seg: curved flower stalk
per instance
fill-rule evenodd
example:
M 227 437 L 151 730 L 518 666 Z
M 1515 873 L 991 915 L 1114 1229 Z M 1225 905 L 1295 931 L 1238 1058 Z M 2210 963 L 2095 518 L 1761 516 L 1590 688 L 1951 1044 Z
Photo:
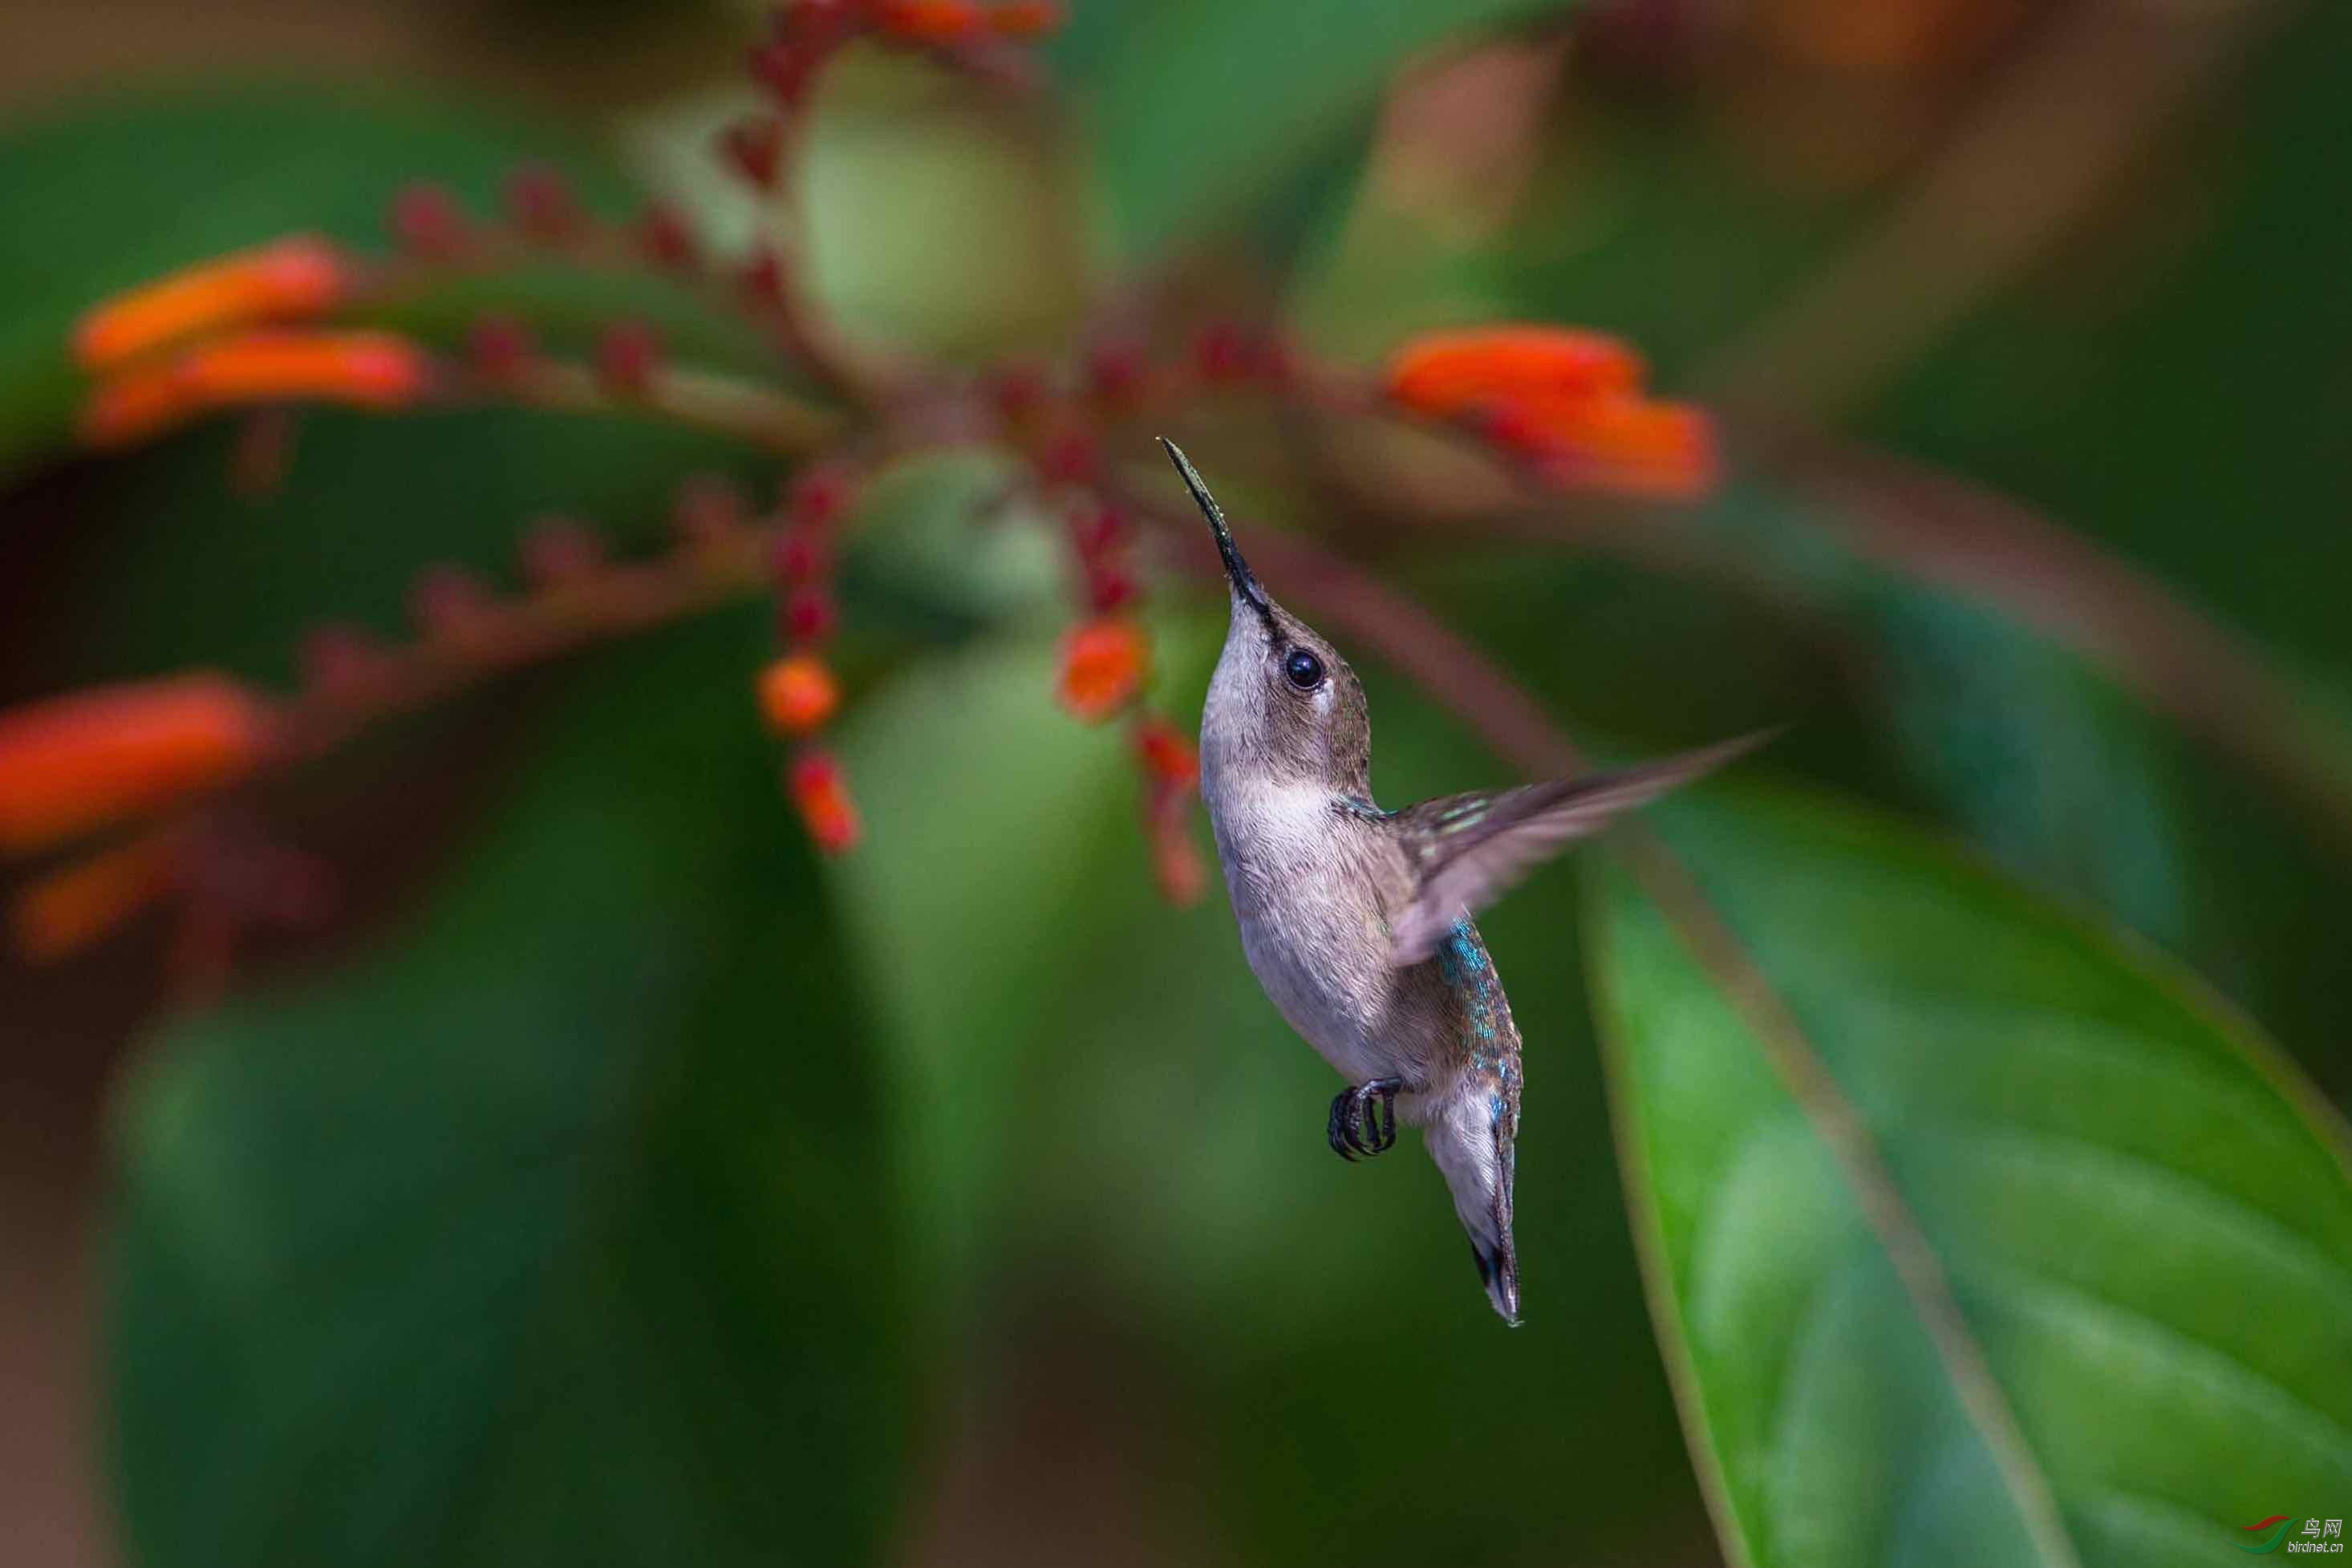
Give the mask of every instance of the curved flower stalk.
M 515 667 L 756 594 L 774 601 L 777 655 L 748 678 L 747 716 L 777 737 L 783 789 L 821 852 L 849 852 L 867 828 L 824 733 L 849 694 L 828 655 L 841 616 L 832 570 L 868 477 L 887 463 L 926 447 L 979 442 L 1019 455 L 1019 488 L 1063 524 L 1076 616 L 1062 643 L 1055 698 L 1080 722 L 1123 727 L 1139 774 L 1141 821 L 1158 882 L 1170 899 L 1189 904 L 1208 881 L 1191 826 L 1198 765 L 1183 727 L 1145 700 L 1153 652 L 1142 621 L 1153 535 L 1190 560 L 1200 544 L 1183 517 L 1132 497 L 1116 470 L 1160 428 L 1222 402 L 1252 399 L 1329 421 L 1404 420 L 1447 434 L 1531 486 L 1683 500 L 1706 492 L 1717 468 L 1711 423 L 1698 409 L 1651 397 L 1641 356 L 1603 334 L 1517 324 L 1418 338 L 1370 370 L 1318 364 L 1283 337 L 1224 323 L 1152 323 L 1138 338 L 1080 341 L 1056 365 L 1004 364 L 973 374 L 849 339 L 807 292 L 795 188 L 806 119 L 822 72 L 853 42 L 915 51 L 1004 91 L 1027 91 L 1035 75 L 1022 46 L 1053 28 L 1058 12 L 1034 0 L 801 0 L 775 11 L 748 60 L 764 106 L 719 134 L 710 155 L 770 203 L 781 220 L 740 255 L 718 255 L 674 205 L 656 200 L 625 223 L 600 221 L 550 168 L 516 169 L 496 215 L 472 214 L 440 188 L 415 183 L 391 195 L 386 253 L 361 255 L 311 235 L 276 236 L 91 305 L 71 345 L 87 382 L 78 435 L 93 451 L 131 447 L 194 421 L 234 413 L 254 420 L 250 471 L 284 462 L 288 409 L 325 403 L 393 414 L 448 405 L 506 404 L 589 413 L 621 409 L 724 434 L 777 460 L 788 475 L 767 504 L 702 476 L 680 480 L 672 549 L 648 559 L 612 560 L 586 524 L 542 518 L 518 538 L 522 592 L 504 597 L 456 568 L 424 566 L 410 594 L 414 636 L 395 646 L 327 625 L 308 640 L 299 690 L 266 695 L 214 674 L 58 698 L 0 718 L 0 855 L 58 857 L 16 894 L 8 925 L 16 948 L 37 958 L 75 953 L 166 897 L 202 899 L 207 929 L 316 914 L 316 866 L 258 838 L 233 797 L 380 722 Z M 645 270 L 726 309 L 771 353 L 772 378 L 677 361 L 646 322 L 609 321 L 581 359 L 546 351 L 524 319 L 486 313 L 450 348 L 376 325 L 390 308 L 467 276 L 524 265 Z M 278 879 L 198 874 L 239 857 L 279 867 Z M 1408 665 L 1418 618 L 1376 630 Z

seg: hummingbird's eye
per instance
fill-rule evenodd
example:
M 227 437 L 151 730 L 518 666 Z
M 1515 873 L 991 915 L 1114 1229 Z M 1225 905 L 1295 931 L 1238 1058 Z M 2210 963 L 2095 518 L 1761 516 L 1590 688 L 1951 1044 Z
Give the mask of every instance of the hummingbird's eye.
M 1322 663 L 1315 653 L 1304 648 L 1294 648 L 1286 657 L 1284 670 L 1286 679 L 1300 691 L 1311 691 L 1324 681 L 1325 672 Z

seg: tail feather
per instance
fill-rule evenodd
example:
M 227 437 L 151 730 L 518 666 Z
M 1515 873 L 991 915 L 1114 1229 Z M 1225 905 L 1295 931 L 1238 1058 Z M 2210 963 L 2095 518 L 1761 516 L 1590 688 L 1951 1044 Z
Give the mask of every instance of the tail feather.
M 1515 1117 L 1500 1095 L 1475 1082 L 1466 1083 L 1429 1124 L 1424 1135 L 1431 1155 L 1447 1180 L 1458 1218 L 1467 1234 L 1482 1285 L 1497 1314 L 1514 1327 L 1520 1322 L 1518 1270 L 1513 1238 L 1513 1186 L 1515 1172 Z

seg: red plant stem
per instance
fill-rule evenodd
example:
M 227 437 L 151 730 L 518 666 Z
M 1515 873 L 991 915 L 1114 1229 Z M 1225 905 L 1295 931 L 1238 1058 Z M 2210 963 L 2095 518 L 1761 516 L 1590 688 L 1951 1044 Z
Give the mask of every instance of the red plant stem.
M 278 763 L 289 765 L 310 761 L 384 718 L 422 708 L 502 673 L 757 594 L 768 588 L 766 564 L 773 535 L 769 529 L 746 529 L 657 559 L 602 567 L 593 575 L 519 599 L 490 601 L 462 627 L 373 654 L 363 674 L 331 690 L 313 690 L 293 699 L 284 712 Z

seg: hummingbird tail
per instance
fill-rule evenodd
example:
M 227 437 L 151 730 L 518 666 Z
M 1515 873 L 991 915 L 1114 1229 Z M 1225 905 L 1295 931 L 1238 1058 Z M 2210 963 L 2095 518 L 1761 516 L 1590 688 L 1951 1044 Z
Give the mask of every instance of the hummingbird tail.
M 1516 1111 L 1496 1085 L 1474 1079 L 1466 1080 L 1426 1125 L 1425 1137 L 1431 1155 L 1447 1180 L 1458 1218 L 1468 1236 L 1480 1280 L 1496 1313 L 1515 1327 L 1519 1322 L 1519 1282 L 1513 1233 Z

